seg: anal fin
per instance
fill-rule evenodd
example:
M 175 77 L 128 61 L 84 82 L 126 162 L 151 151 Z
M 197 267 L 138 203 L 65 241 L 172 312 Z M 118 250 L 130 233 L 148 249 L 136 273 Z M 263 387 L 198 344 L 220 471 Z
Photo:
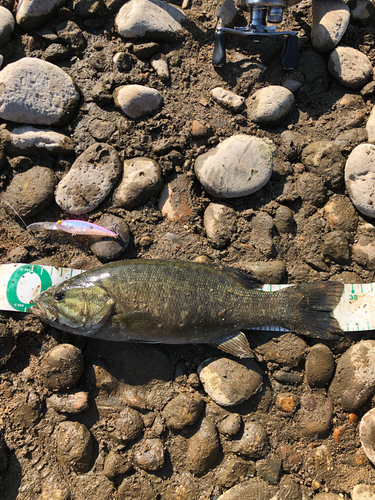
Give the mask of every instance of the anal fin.
M 252 351 L 248 342 L 247 338 L 244 333 L 240 332 L 237 334 L 231 335 L 211 342 L 211 344 L 224 352 L 228 353 L 240 358 L 254 358 L 254 355 Z

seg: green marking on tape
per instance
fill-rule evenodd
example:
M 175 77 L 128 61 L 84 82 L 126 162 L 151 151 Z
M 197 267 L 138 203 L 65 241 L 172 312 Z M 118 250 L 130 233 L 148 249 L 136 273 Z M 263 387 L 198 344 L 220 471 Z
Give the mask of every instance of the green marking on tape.
M 37 265 L 25 265 L 21 266 L 14 271 L 9 280 L 6 291 L 6 297 L 10 305 L 16 310 L 21 312 L 25 312 L 31 307 L 32 303 L 23 303 L 20 299 L 17 294 L 17 287 L 19 282 L 21 278 L 27 274 L 35 274 L 39 276 L 41 283 L 40 293 L 47 289 L 52 285 L 52 281 L 48 271 L 41 266 Z

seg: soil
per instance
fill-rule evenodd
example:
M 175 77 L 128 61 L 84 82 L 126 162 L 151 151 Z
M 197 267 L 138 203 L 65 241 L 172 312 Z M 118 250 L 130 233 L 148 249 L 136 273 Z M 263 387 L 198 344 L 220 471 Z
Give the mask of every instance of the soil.
M 363 99 L 360 93 L 346 89 L 329 77 L 324 85 L 305 84 L 296 93 L 297 106 L 286 120 L 272 128 L 258 126 L 247 119 L 246 112 L 234 114 L 213 103 L 209 91 L 216 86 L 225 87 L 246 98 L 259 88 L 280 83 L 287 74 L 280 64 L 285 37 L 271 37 L 257 41 L 240 37 L 229 37 L 227 43 L 228 64 L 216 70 L 212 65 L 213 37 L 220 1 L 193 0 L 191 8 L 185 12 L 189 19 L 187 36 L 168 42 L 159 42 L 162 53 L 167 56 L 171 73 L 171 81 L 163 84 L 147 62 L 132 56 L 132 70 L 123 73 L 113 70 L 112 57 L 119 50 L 131 51 L 131 46 L 117 35 L 114 26 L 114 13 L 107 13 L 104 26 L 89 29 L 74 12 L 72 2 L 66 1 L 57 19 L 46 25 L 53 28 L 61 19 L 71 18 L 80 26 L 87 43 L 83 49 L 73 49 L 69 57 L 56 63 L 75 79 L 82 96 L 78 112 L 67 125 L 58 129 L 75 140 L 77 156 L 95 141 L 89 131 L 94 119 L 114 122 L 117 131 L 106 141 L 115 147 L 122 160 L 138 156 L 149 156 L 160 164 L 166 181 L 173 172 L 186 175 L 184 189 L 192 212 L 175 223 L 161 215 L 157 196 L 139 208 L 129 211 L 111 207 L 111 196 L 89 216 L 93 222 L 105 214 L 116 214 L 128 223 L 132 238 L 122 258 L 164 258 L 192 260 L 204 256 L 213 261 L 245 270 L 254 262 L 282 260 L 288 270 L 283 282 L 296 283 L 322 279 L 356 277 L 358 282 L 375 282 L 374 272 L 349 259 L 343 265 L 323 256 L 323 238 L 329 230 L 322 207 L 336 194 L 345 195 L 344 182 L 338 183 L 334 191 L 326 187 L 323 203 L 318 206 L 296 194 L 295 184 L 305 169 L 301 159 L 302 147 L 282 140 L 281 133 L 288 130 L 301 134 L 303 146 L 322 140 L 333 140 L 343 131 L 362 127 L 375 102 L 374 95 Z M 359 483 L 375 484 L 374 468 L 361 453 L 357 426 L 350 424 L 337 442 L 331 430 L 347 422 L 348 415 L 336 407 L 330 430 L 322 437 L 308 438 L 296 431 L 293 414 L 281 417 L 274 403 L 278 394 L 287 391 L 301 397 L 307 385 L 283 386 L 273 381 L 271 372 L 280 366 L 258 358 L 266 380 L 262 394 L 230 410 L 221 410 L 205 393 L 194 376 L 200 363 L 207 358 L 219 355 L 214 348 L 200 345 L 172 346 L 132 346 L 84 339 L 47 327 L 31 315 L 1 313 L 0 428 L 8 460 L 7 466 L 0 474 L 0 495 L 3 500 L 60 499 L 127 499 L 127 486 L 134 485 L 135 498 L 188 499 L 214 499 L 230 487 L 218 479 L 225 446 L 221 445 L 216 461 L 208 473 L 193 475 L 185 463 L 188 439 L 199 429 L 200 421 L 177 432 L 165 429 L 159 434 L 168 451 L 164 466 L 156 472 L 146 472 L 133 463 L 130 470 L 110 480 L 103 475 L 103 461 L 114 444 L 111 428 L 113 416 L 126 401 L 139 410 L 149 428 L 171 398 L 180 393 L 198 391 L 205 400 L 205 414 L 215 419 L 223 413 L 239 413 L 244 421 L 259 421 L 267 430 L 269 446 L 267 452 L 279 455 L 287 444 L 301 461 L 289 470 L 285 462 L 281 475 L 289 475 L 310 494 L 332 490 L 348 499 L 353 486 Z M 274 173 L 266 186 L 251 196 L 229 200 L 238 216 L 228 246 L 215 250 L 206 237 L 203 221 L 204 210 L 212 200 L 203 190 L 194 175 L 194 159 L 220 141 L 237 133 L 256 135 L 273 143 Z M 66 267 L 90 268 L 101 264 L 90 250 L 90 240 L 56 232 L 29 234 L 10 210 L 0 206 L 0 262 L 34 262 Z M 45 401 L 53 393 L 45 387 L 39 369 L 40 360 L 48 350 L 60 343 L 71 343 L 83 352 L 85 372 L 76 389 L 90 391 L 92 405 L 82 413 L 67 416 L 52 410 Z M 119 84 L 136 83 L 159 89 L 165 101 L 162 110 L 148 119 L 137 121 L 128 119 L 110 102 L 95 103 L 92 97 L 92 88 L 99 82 L 105 82 L 111 93 Z M 94 437 L 94 460 L 89 472 L 82 474 L 62 466 L 56 451 L 55 426 L 66 418 L 85 424 Z M 292 233 L 272 232 L 272 255 L 265 255 L 251 239 L 251 220 L 260 210 L 273 216 L 281 204 L 293 210 L 295 225 Z M 286 11 L 280 28 L 298 31 L 300 59 L 311 50 L 311 3 L 304 0 Z M 25 33 L 16 28 L 11 41 L 1 51 L 7 63 L 25 56 L 42 57 L 47 44 L 37 33 Z M 350 25 L 341 43 L 362 50 L 375 66 L 375 26 Z M 104 398 L 94 393 L 88 373 L 98 359 L 114 377 L 124 385 L 121 393 L 109 387 Z M 26 164 L 51 167 L 60 179 L 67 173 L 75 156 L 31 157 Z M 358 230 L 345 233 L 350 245 L 361 235 L 375 236 L 372 220 L 359 217 Z M 337 357 L 360 338 L 373 338 L 373 331 L 327 344 Z M 200 138 L 191 137 L 192 120 L 199 120 L 209 125 L 210 135 Z M 15 171 L 6 165 L 0 173 L 1 190 L 5 190 Z M 48 210 L 48 221 L 66 217 L 54 203 Z M 314 459 L 315 449 L 323 445 L 327 447 L 330 458 Z M 313 81 L 305 62 L 300 69 L 309 83 Z M 23 171 L 25 162 L 9 158 L 10 164 Z M 118 448 L 122 454 L 132 450 L 133 443 Z M 229 486 L 240 483 L 245 478 L 239 474 Z M 373 405 L 371 401 L 358 413 L 359 417 Z M 293 370 L 303 373 L 303 362 Z M 46 220 L 45 213 L 31 222 Z M 315 339 L 303 339 L 311 346 Z M 343 150 L 344 158 L 351 151 Z

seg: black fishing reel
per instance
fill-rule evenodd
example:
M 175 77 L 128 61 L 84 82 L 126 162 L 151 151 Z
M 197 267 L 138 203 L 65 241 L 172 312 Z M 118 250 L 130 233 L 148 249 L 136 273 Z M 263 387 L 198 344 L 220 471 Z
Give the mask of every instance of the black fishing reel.
M 215 41 L 212 64 L 219 67 L 225 65 L 226 61 L 225 45 L 226 33 L 244 36 L 253 36 L 257 37 L 264 36 L 287 35 L 286 48 L 282 60 L 282 66 L 286 69 L 295 69 L 298 65 L 297 43 L 298 44 L 297 32 L 293 31 L 277 31 L 276 26 L 270 26 L 266 23 L 278 23 L 282 22 L 283 16 L 283 11 L 287 5 L 287 0 L 246 0 L 251 9 L 251 20 L 248 26 L 230 28 L 218 27 L 214 35 Z

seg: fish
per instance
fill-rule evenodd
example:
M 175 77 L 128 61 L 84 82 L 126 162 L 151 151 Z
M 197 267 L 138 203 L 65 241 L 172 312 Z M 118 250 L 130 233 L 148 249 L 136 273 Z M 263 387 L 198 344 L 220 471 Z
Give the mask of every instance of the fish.
M 32 231 L 37 231 L 46 229 L 49 230 L 60 230 L 75 235 L 92 236 L 96 236 L 117 238 L 119 237 L 118 233 L 93 223 L 85 221 L 79 220 L 59 220 L 56 222 L 41 222 L 33 223 L 27 226 L 26 229 Z
M 300 284 L 272 292 L 261 291 L 261 280 L 235 269 L 213 264 L 172 260 L 148 260 L 136 259 L 110 263 L 71 278 L 50 288 L 39 295 L 29 311 L 46 323 L 58 329 L 90 338 L 118 341 L 177 344 L 204 343 L 213 345 L 225 352 L 238 357 L 248 358 L 253 356 L 247 337 L 242 331 L 261 326 L 277 325 L 299 334 L 324 339 L 335 339 L 342 331 L 333 313 L 343 293 L 344 284 L 332 281 Z

